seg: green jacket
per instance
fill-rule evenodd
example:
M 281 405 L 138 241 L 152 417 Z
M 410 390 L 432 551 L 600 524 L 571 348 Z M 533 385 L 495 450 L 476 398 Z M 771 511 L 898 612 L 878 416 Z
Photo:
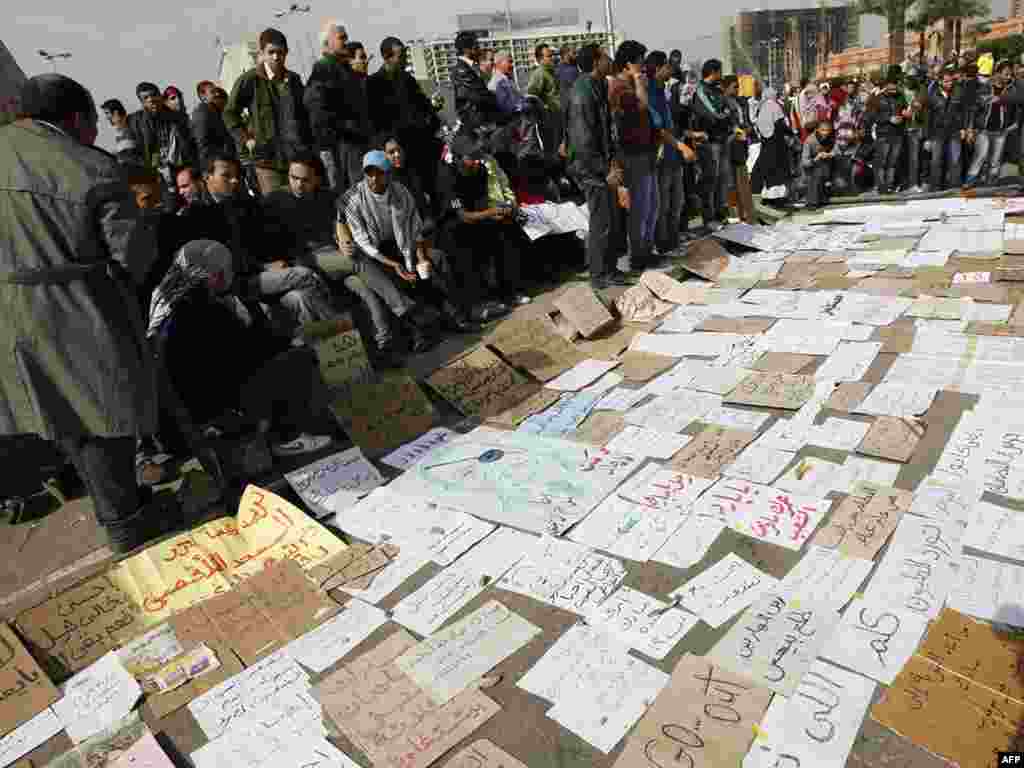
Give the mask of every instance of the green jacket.
M 561 107 L 560 96 L 560 84 L 555 75 L 554 68 L 541 65 L 534 69 L 529 78 L 527 89 L 528 94 L 538 97 L 544 105 L 546 110 L 553 112 L 559 112 Z
M 304 102 L 304 91 L 301 76 L 289 71 L 283 81 L 272 81 L 268 78 L 265 67 L 261 64 L 244 74 L 235 82 L 223 115 L 224 123 L 238 144 L 243 158 L 247 156 L 246 142 L 251 138 L 255 139 L 256 145 L 251 155 L 258 165 L 286 170 L 288 159 L 297 152 L 308 150 L 311 144 L 309 122 Z
M 0 435 L 35 434 L 49 440 L 82 437 L 133 437 L 155 429 L 155 380 L 136 292 L 116 264 L 130 265 L 140 249 L 146 259 L 155 251 L 154 243 L 138 240 L 138 212 L 115 156 L 82 144 L 54 128 L 34 120 L 20 120 L 0 128 L 0 243 L 0 354 Z

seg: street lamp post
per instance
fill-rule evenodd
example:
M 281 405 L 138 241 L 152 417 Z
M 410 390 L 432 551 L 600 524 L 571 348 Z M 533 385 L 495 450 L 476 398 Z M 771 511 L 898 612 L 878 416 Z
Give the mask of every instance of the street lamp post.
M 54 72 L 56 72 L 57 64 L 57 60 L 66 60 L 72 58 L 72 54 L 66 51 L 60 52 L 49 52 L 40 48 L 37 53 L 52 66 Z

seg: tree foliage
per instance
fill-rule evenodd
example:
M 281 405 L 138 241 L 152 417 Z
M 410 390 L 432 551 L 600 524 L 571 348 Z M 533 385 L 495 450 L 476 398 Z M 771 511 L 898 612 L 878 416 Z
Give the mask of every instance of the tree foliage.
M 907 11 L 911 3 L 907 0 L 857 0 L 857 10 L 863 14 L 881 16 L 886 19 L 889 35 L 889 64 L 899 64 L 903 58 L 904 38 Z

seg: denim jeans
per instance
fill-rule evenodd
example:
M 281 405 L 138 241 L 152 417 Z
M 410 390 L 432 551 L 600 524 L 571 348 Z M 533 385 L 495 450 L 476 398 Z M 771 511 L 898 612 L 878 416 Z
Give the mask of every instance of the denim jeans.
M 920 162 L 922 149 L 923 133 L 922 129 L 918 128 L 907 129 L 907 138 L 906 151 L 908 152 L 907 163 L 907 184 L 911 187 L 916 187 L 920 185 Z
M 898 166 L 904 137 L 902 133 L 894 136 L 879 137 L 875 143 L 875 159 L 874 166 L 876 190 L 880 192 L 893 186 L 895 181 L 895 173 Z
M 698 146 L 698 153 L 701 169 L 701 175 L 700 193 L 704 226 L 708 226 L 713 221 L 717 220 L 725 202 L 725 193 L 729 180 L 729 170 L 724 153 L 725 144 L 721 143 L 714 143 L 709 141 Z
M 630 208 L 627 215 L 628 221 L 629 258 L 631 268 L 643 268 L 648 260 L 656 232 L 658 213 L 658 188 L 656 176 L 655 160 L 656 156 L 652 153 L 640 153 L 638 154 L 624 154 L 623 159 L 625 182 L 630 194 Z
M 975 181 L 988 161 L 988 179 L 990 183 L 995 183 L 998 179 L 1007 137 L 1007 133 L 1003 131 L 986 131 L 977 132 L 974 154 L 968 172 L 968 178 Z
M 658 247 L 663 252 L 675 249 L 679 244 L 681 218 L 685 204 L 685 193 L 683 169 L 679 164 L 662 162 L 658 169 L 659 206 L 655 239 Z
M 938 137 L 932 140 L 931 171 L 931 184 L 933 191 L 941 189 L 943 176 L 942 172 L 944 160 L 947 168 L 947 177 L 949 186 L 955 188 L 961 186 L 961 155 L 962 147 L 959 135 L 946 138 Z
M 263 298 L 273 298 L 284 312 L 274 313 L 281 331 L 293 331 L 295 327 L 320 320 L 330 319 L 336 315 L 330 303 L 330 289 L 324 280 L 313 270 L 307 267 L 297 266 L 280 269 L 268 269 L 251 276 L 248 281 L 248 288 L 251 294 Z
M 806 202 L 808 206 L 815 207 L 822 205 L 825 201 L 825 183 L 831 180 L 833 173 L 833 161 L 829 160 L 816 161 L 813 167 L 806 170 Z
M 324 163 L 328 176 L 327 181 L 330 188 L 339 194 L 346 191 L 360 181 L 363 176 L 362 162 L 367 146 L 342 140 L 334 151 L 321 150 L 320 155 L 321 159 Z

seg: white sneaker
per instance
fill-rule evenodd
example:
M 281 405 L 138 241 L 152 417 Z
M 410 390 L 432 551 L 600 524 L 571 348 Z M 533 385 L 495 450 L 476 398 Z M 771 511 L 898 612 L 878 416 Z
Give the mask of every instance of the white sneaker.
M 311 435 L 304 433 L 293 440 L 285 443 L 277 444 L 271 447 L 271 453 L 277 457 L 283 457 L 299 455 L 315 452 L 324 449 L 332 442 L 332 437 L 324 435 Z

